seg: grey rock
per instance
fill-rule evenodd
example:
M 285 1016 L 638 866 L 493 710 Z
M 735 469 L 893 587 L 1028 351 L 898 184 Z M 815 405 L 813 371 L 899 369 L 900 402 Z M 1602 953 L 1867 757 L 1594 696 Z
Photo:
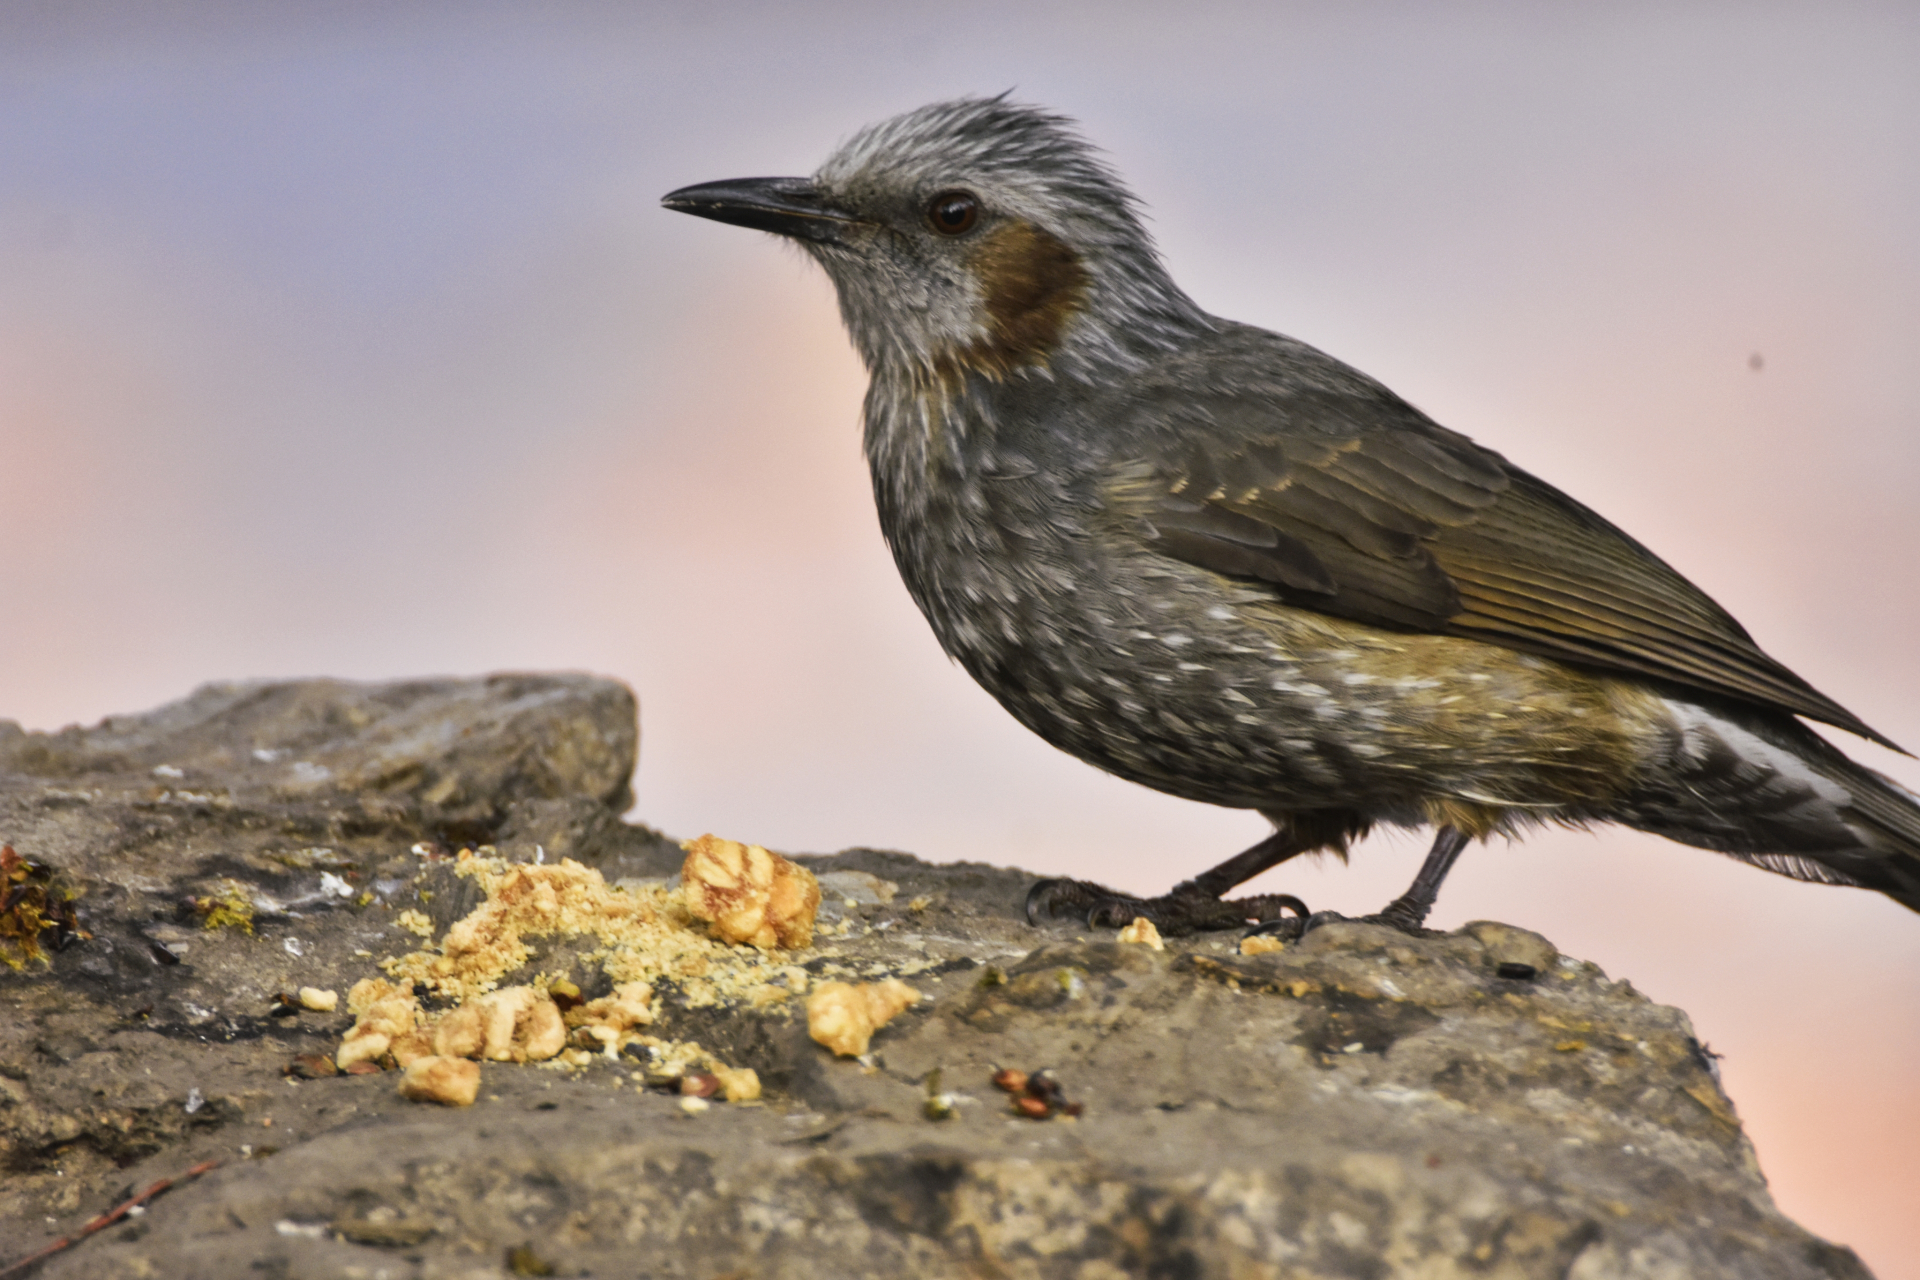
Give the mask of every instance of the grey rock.
M 694 1040 L 766 1082 L 766 1102 L 688 1115 L 633 1062 L 566 1070 L 487 1063 L 477 1105 L 452 1111 L 401 1101 L 390 1074 L 287 1081 L 280 1071 L 297 1054 L 330 1053 L 346 1014 L 272 1016 L 275 992 L 348 985 L 419 940 L 395 924 L 407 908 L 450 924 L 475 901 L 444 855 L 458 843 L 487 841 L 516 859 L 575 857 L 616 880 L 671 877 L 675 842 L 619 820 L 637 743 L 631 695 L 590 677 L 515 676 L 373 687 L 330 682 L 214 687 L 151 714 L 43 736 L 0 723 L 0 837 L 76 891 L 87 938 L 0 980 L 0 1266 L 159 1179 L 216 1157 L 222 1166 L 40 1267 L 42 1277 L 221 1276 L 1006 1276 L 1863 1277 L 1860 1262 L 1779 1215 L 1739 1122 L 1687 1020 L 1524 930 L 1488 921 L 1419 940 L 1360 922 L 1331 923 L 1281 953 L 1243 958 L 1228 939 L 1172 940 L 1163 953 L 1021 922 L 1026 872 L 865 849 L 809 859 L 849 931 L 793 958 L 821 977 L 901 976 L 929 997 L 881 1031 L 864 1061 L 836 1059 L 809 1040 L 797 1001 L 758 1010 L 690 1008 L 664 988 L 657 1033 Z M 997 1068 L 1051 1069 L 1079 1118 L 1022 1119 L 991 1081 Z M 208 929 L 193 904 L 238 889 L 253 926 Z M 531 964 L 604 986 L 582 949 L 555 942 Z M 952 1119 L 928 1119 L 929 1081 L 949 1098 Z

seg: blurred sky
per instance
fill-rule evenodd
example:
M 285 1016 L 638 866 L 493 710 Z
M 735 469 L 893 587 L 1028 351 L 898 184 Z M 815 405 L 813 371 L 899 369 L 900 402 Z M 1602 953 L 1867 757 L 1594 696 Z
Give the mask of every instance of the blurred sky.
M 0 9 L 0 714 L 41 729 L 154 706 L 211 679 L 327 674 L 370 679 L 513 668 L 586 668 L 631 682 L 643 701 L 638 817 L 683 836 L 709 830 L 798 852 L 870 843 L 1160 889 L 1263 835 L 1261 819 L 1164 798 L 1098 774 L 1031 738 L 939 654 L 880 543 L 857 441 L 862 376 L 818 271 L 772 238 L 660 211 L 658 196 L 689 181 L 810 171 L 854 127 L 932 99 L 1005 89 L 1076 116 L 1143 196 L 1175 275 L 1204 306 L 1325 347 L 1623 524 L 1732 609 L 1770 651 L 1893 738 L 1920 748 L 1920 7 L 1909 4 L 1350 5 L 951 5 L 337 4 L 12 3 Z M 1439 901 L 1437 925 L 1490 916 L 1526 925 L 1690 1014 L 1715 1051 L 1784 1210 L 1855 1248 L 1883 1279 L 1920 1275 L 1920 917 L 1867 893 L 1806 886 L 1649 838 L 1610 829 L 1470 850 Z M 1288 867 L 1266 882 L 1350 913 L 1376 909 L 1412 876 L 1423 841 L 1373 840 L 1348 869 Z M 1855 756 L 1920 786 L 1917 762 L 1849 741 Z

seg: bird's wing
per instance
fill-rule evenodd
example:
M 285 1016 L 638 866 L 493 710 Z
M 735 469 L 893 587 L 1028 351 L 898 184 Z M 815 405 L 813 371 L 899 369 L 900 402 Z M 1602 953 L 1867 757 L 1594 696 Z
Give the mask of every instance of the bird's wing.
M 1181 393 L 1168 430 L 1174 397 L 1148 396 L 1159 416 L 1153 449 L 1146 515 L 1151 546 L 1168 556 L 1227 575 L 1265 581 L 1289 604 L 1384 627 L 1470 637 L 1593 668 L 1640 675 L 1821 720 L 1891 747 L 1895 745 L 1760 650 L 1728 613 L 1640 544 L 1572 499 L 1462 436 L 1442 428 L 1368 379 L 1274 384 L 1252 394 Z

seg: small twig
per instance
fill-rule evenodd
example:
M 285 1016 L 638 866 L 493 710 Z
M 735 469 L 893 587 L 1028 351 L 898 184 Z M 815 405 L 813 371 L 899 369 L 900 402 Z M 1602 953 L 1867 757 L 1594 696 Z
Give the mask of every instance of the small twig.
M 85 1238 L 122 1220 L 132 1211 L 176 1185 L 196 1178 L 218 1166 L 222 1162 L 216 1159 L 197 1164 L 176 1177 L 161 1180 L 109 1211 L 91 1220 L 74 1235 L 60 1238 L 35 1253 L 0 1270 L 0 1280 L 23 1273 L 35 1264 L 57 1253 L 72 1247 Z

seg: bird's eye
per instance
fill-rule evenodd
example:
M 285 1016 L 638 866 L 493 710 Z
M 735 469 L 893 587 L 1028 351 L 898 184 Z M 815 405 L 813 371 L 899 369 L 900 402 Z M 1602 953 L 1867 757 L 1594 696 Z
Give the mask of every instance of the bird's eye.
M 948 236 L 959 236 L 970 230 L 977 222 L 979 211 L 978 201 L 971 193 L 959 190 L 941 192 L 930 200 L 927 207 L 928 220 L 935 231 Z

